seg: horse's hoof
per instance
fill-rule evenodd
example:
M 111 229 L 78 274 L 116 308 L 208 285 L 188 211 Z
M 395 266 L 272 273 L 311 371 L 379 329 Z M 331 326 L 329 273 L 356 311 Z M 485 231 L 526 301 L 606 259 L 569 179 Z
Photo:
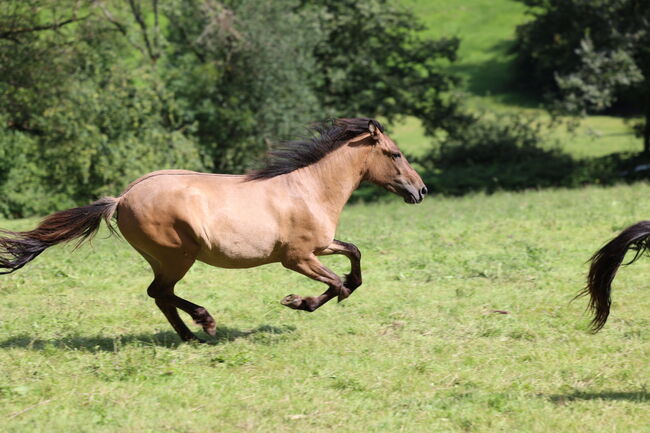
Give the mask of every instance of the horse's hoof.
M 213 320 L 213 323 L 209 326 L 204 326 L 203 328 L 205 332 L 209 335 L 213 337 L 215 337 L 217 332 L 216 331 L 216 324 Z
M 291 294 L 286 296 L 279 302 L 283 305 L 293 309 L 297 309 L 301 306 L 302 302 L 302 298 L 298 295 Z
M 216 323 L 212 317 L 208 317 L 201 323 L 200 324 L 203 328 L 204 332 L 213 337 L 216 336 L 216 327 L 217 329 Z
M 350 290 L 344 286 L 342 286 L 339 292 L 338 298 L 338 302 L 340 302 L 344 300 L 349 297 L 352 291 Z
M 203 307 L 197 310 L 195 322 L 197 325 L 201 326 L 206 333 L 211 336 L 216 336 L 216 323 L 212 316 Z

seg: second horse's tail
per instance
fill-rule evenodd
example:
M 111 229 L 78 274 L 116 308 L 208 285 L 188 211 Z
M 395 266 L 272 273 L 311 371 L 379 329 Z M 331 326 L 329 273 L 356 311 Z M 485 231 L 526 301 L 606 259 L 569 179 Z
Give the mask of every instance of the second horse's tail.
M 116 209 L 119 200 L 112 197 L 105 197 L 89 205 L 57 212 L 44 218 L 37 228 L 30 231 L 20 232 L 13 232 L 0 230 L 0 274 L 6 274 L 16 271 L 34 259 L 47 248 L 56 244 L 72 240 L 79 239 L 79 244 L 91 237 L 97 232 L 102 219 L 108 223 L 111 232 L 115 232 L 110 224 L 110 220 Z
M 625 229 L 617 236 L 595 253 L 590 260 L 591 264 L 587 280 L 587 285 L 579 295 L 591 295 L 588 307 L 593 313 L 594 317 L 591 322 L 592 332 L 598 332 L 605 324 L 609 315 L 611 302 L 611 284 L 628 250 L 632 249 L 636 254 L 626 265 L 633 263 L 650 247 L 650 221 L 641 221 Z

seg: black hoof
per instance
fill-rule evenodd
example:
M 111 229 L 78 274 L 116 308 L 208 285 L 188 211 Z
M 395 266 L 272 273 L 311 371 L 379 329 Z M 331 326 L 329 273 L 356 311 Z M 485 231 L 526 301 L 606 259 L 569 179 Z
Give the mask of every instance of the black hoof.
M 352 292 L 353 291 L 349 289 L 345 286 L 342 286 L 339 291 L 338 300 L 339 303 L 349 297 Z

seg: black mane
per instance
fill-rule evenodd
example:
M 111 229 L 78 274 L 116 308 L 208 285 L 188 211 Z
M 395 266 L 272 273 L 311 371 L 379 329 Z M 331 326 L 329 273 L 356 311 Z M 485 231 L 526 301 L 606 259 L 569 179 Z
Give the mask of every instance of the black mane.
M 313 138 L 286 142 L 268 152 L 266 165 L 247 174 L 247 180 L 256 180 L 267 179 L 290 172 L 315 163 L 331 152 L 338 148 L 346 142 L 368 131 L 370 122 L 382 132 L 385 132 L 382 126 L 377 120 L 366 118 L 342 118 L 312 125 L 309 129 L 316 134 Z

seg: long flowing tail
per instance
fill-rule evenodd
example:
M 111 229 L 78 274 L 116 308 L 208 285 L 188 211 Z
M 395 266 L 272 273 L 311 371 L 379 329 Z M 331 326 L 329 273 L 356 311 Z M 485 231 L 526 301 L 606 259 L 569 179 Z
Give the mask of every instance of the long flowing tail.
M 9 274 L 21 268 L 34 259 L 47 248 L 62 242 L 79 239 L 78 246 L 97 232 L 102 219 L 106 221 L 112 233 L 116 232 L 109 222 L 117 207 L 118 199 L 111 197 L 105 197 L 89 205 L 57 212 L 44 218 L 37 228 L 24 232 L 15 232 L 0 230 L 0 274 Z
M 598 332 L 605 324 L 609 315 L 611 303 L 611 284 L 628 250 L 635 250 L 635 255 L 626 265 L 633 264 L 650 246 L 650 221 L 641 221 L 625 229 L 617 236 L 595 253 L 590 260 L 591 264 L 587 280 L 587 285 L 577 296 L 590 295 L 588 308 L 595 315 L 591 322 L 592 332 Z

